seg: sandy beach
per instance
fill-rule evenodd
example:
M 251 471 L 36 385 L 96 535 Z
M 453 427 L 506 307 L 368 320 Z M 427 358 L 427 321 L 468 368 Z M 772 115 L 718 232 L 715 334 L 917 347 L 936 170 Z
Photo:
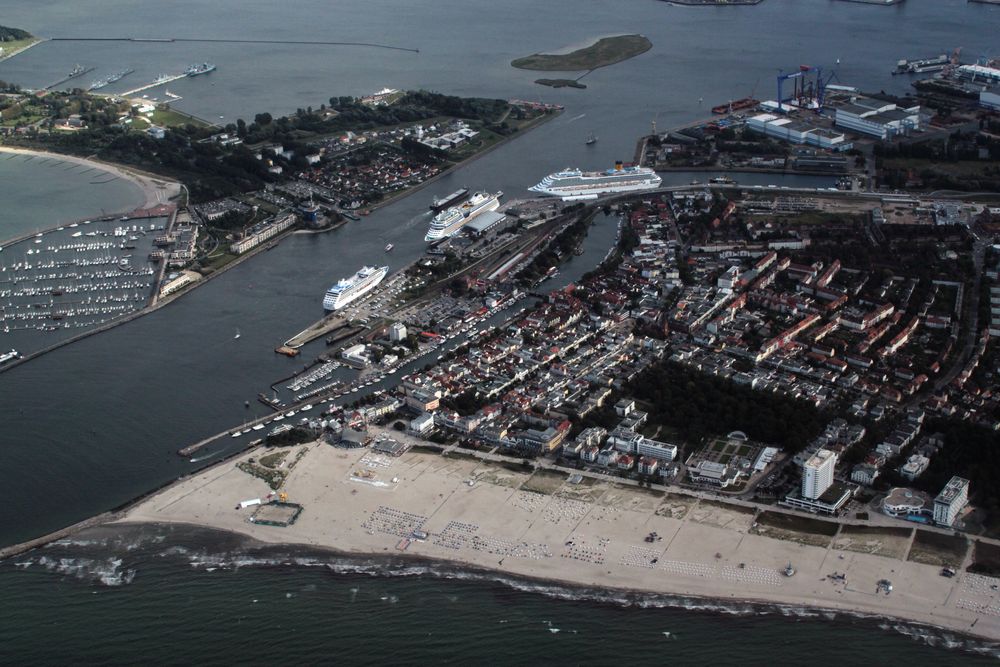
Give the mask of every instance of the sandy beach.
M 94 168 L 135 184 L 142 192 L 143 202 L 135 208 L 152 208 L 165 203 L 180 193 L 180 184 L 165 178 L 120 165 L 68 155 L 0 145 L 0 153 L 11 153 L 21 155 L 50 158 Z
M 894 618 L 935 626 L 991 640 L 1000 639 L 1000 580 L 961 571 L 954 579 L 940 576 L 940 567 L 851 549 L 850 540 L 836 539 L 819 546 L 755 534 L 754 514 L 716 502 L 591 480 L 569 485 L 564 476 L 544 471 L 530 475 L 514 467 L 412 451 L 396 459 L 363 450 L 346 450 L 315 443 L 289 449 L 281 468 L 289 475 L 280 489 L 304 509 L 294 525 L 283 527 L 256 524 L 250 520 L 259 507 L 236 509 L 240 501 L 266 497 L 271 491 L 265 482 L 237 468 L 237 463 L 269 453 L 260 449 L 218 465 L 167 488 L 129 509 L 120 522 L 190 524 L 240 533 L 266 543 L 320 547 L 351 554 L 406 555 L 457 562 L 519 576 L 586 586 L 831 609 Z M 876 590 L 881 579 L 893 582 L 891 594 Z M 427 532 L 427 539 L 410 540 L 414 530 Z M 796 568 L 793 577 L 783 573 L 789 562 Z M 655 531 L 657 539 L 648 543 L 645 538 Z

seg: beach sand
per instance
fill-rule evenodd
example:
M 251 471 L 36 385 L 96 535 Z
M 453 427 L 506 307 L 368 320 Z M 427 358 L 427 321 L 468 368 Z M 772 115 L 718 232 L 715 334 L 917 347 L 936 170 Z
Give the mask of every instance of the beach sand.
M 120 522 L 190 524 L 240 533 L 266 543 L 314 546 L 351 554 L 407 555 L 463 563 L 519 576 L 594 587 L 830 609 L 903 619 L 993 640 L 1000 639 L 999 579 L 962 572 L 955 579 L 940 576 L 940 568 L 884 556 L 811 545 L 754 534 L 754 514 L 710 501 L 677 497 L 589 478 L 575 487 L 549 471 L 527 478 L 523 472 L 468 458 L 410 452 L 395 460 L 363 450 L 345 450 L 317 443 L 295 447 L 285 462 L 304 452 L 280 489 L 305 510 L 290 527 L 260 526 L 249 521 L 256 508 L 234 509 L 241 501 L 265 496 L 271 491 L 264 482 L 236 468 L 238 462 L 267 453 L 260 449 L 208 469 L 167 488 L 130 508 Z M 878 580 L 891 580 L 892 593 L 876 592 Z M 427 540 L 408 540 L 415 528 L 429 533 Z M 833 581 L 828 574 L 845 573 L 847 581 Z M 783 575 L 789 562 L 796 568 L 793 577 Z M 653 531 L 661 538 L 652 543 L 644 540 Z
M 149 209 L 166 203 L 180 193 L 181 185 L 169 179 L 120 165 L 63 154 L 0 145 L 0 153 L 9 153 L 57 159 L 69 163 L 74 163 L 97 169 L 133 183 L 142 191 L 143 202 L 135 208 Z

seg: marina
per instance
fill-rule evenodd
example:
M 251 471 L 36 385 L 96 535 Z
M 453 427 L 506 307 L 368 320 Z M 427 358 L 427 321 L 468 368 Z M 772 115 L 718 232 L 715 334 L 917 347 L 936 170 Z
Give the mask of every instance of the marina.
M 165 229 L 166 217 L 127 219 L 108 218 L 76 222 L 0 247 L 0 339 L 9 341 L 25 354 L 30 354 L 63 338 L 109 322 L 140 310 L 149 304 L 157 276 L 157 263 L 146 259 L 154 248 L 153 239 Z

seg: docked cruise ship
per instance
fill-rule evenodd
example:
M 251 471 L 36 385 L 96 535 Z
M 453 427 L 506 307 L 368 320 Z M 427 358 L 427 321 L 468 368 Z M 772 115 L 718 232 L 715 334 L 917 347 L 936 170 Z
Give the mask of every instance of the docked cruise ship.
M 365 266 L 358 271 L 355 275 L 339 281 L 326 292 L 323 304 L 326 310 L 335 311 L 340 309 L 374 289 L 384 278 L 388 271 L 388 266 L 379 267 Z
M 624 167 L 621 162 L 616 162 L 615 167 L 602 172 L 583 172 L 578 169 L 568 169 L 546 176 L 540 183 L 528 189 L 542 194 L 560 197 L 565 200 L 597 199 L 600 195 L 652 189 L 659 186 L 662 180 L 651 168 L 637 167 Z
M 494 211 L 499 208 L 499 200 L 503 193 L 499 192 L 495 193 L 477 192 L 464 203 L 441 212 L 432 219 L 430 227 L 425 237 L 425 242 L 434 242 L 451 236 L 455 234 L 476 217 L 488 211 Z

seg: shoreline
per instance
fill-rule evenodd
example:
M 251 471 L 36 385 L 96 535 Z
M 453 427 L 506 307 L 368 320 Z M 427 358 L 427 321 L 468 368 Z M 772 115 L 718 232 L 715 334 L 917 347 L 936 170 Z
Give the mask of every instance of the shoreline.
M 559 491 L 572 493 L 600 487 L 613 503 L 596 500 L 585 503 L 562 495 L 528 491 L 508 482 L 520 474 L 477 461 L 412 452 L 390 463 L 391 472 L 375 469 L 381 479 L 395 474 L 400 483 L 377 485 L 356 475 L 369 450 L 345 450 L 317 443 L 300 446 L 306 453 L 302 463 L 290 472 L 282 490 L 305 508 L 298 522 L 282 529 L 248 522 L 249 511 L 233 510 L 233 503 L 271 492 L 265 483 L 236 469 L 234 461 L 251 455 L 246 451 L 178 481 L 127 506 L 110 519 L 111 524 L 162 524 L 185 525 L 237 534 L 267 546 L 313 548 L 351 557 L 387 557 L 454 565 L 543 583 L 651 596 L 672 596 L 730 603 L 801 607 L 857 615 L 874 615 L 990 641 L 1000 640 L 1000 617 L 980 613 L 955 603 L 977 595 L 968 589 L 982 577 L 964 572 L 952 580 L 939 576 L 939 567 L 902 559 L 757 535 L 748 529 L 753 515 L 725 510 L 724 504 L 696 500 L 683 517 L 659 511 L 650 493 L 609 483 Z M 420 527 L 431 535 L 424 541 L 406 539 L 406 531 L 393 533 L 380 515 L 388 508 L 393 517 L 421 513 Z M 662 532 L 666 545 L 657 566 L 638 562 L 665 547 L 644 542 L 641 536 L 652 527 Z M 852 584 L 841 587 L 819 576 L 830 570 L 849 572 Z M 891 576 L 897 589 L 890 596 L 872 592 L 876 579 Z M 792 577 L 779 576 L 780 569 L 791 560 L 799 571 Z
M 110 523 L 123 523 L 130 528 L 166 528 L 196 531 L 202 535 L 224 536 L 238 539 L 244 549 L 275 553 L 273 563 L 265 558 L 260 565 L 299 568 L 316 566 L 311 560 L 324 557 L 351 561 L 346 563 L 320 563 L 336 574 L 361 574 L 375 577 L 426 576 L 455 581 L 473 581 L 499 584 L 520 591 L 566 600 L 576 600 L 640 609 L 672 609 L 744 617 L 770 613 L 792 619 L 809 618 L 823 622 L 854 622 L 876 619 L 940 633 L 954 633 L 972 641 L 991 646 L 995 640 L 976 633 L 875 611 L 866 611 L 813 604 L 803 601 L 788 602 L 762 598 L 649 591 L 635 588 L 584 584 L 570 579 L 526 575 L 478 565 L 460 560 L 396 552 L 354 551 L 306 542 L 268 542 L 240 531 L 212 527 L 189 522 L 126 521 L 111 520 L 87 528 L 106 526 Z M 292 562 L 282 550 L 291 549 L 304 562 Z M 230 566 L 234 569 L 246 567 L 235 560 Z M 256 553 L 230 554 L 237 558 L 241 555 L 260 556 Z M 166 541 L 178 542 L 172 535 Z
M 142 202 L 133 208 L 137 209 L 149 209 L 166 203 L 181 193 L 181 183 L 126 166 L 102 161 L 95 158 L 86 158 L 68 154 L 11 146 L 0 143 L 0 154 L 5 153 L 27 156 L 58 159 L 97 169 L 133 184 L 141 191 Z
M 168 305 L 235 267 L 266 251 L 288 237 L 298 233 L 320 234 L 337 230 L 353 222 L 346 219 L 323 230 L 301 230 L 293 227 L 278 235 L 267 244 L 262 244 L 180 290 L 162 298 L 156 296 L 151 304 L 142 309 L 121 318 L 55 343 L 0 367 L 0 375 L 32 360 L 71 344 L 117 327 L 154 312 Z M 140 188 L 146 201 L 135 209 L 150 208 L 160 205 L 157 196 L 164 182 L 175 187 L 168 200 L 179 195 L 182 184 L 141 171 L 88 158 L 82 158 L 72 155 L 12 147 L 0 144 L 0 153 L 7 153 L 57 158 L 88 165 L 132 182 Z M 482 157 L 511 141 L 561 115 L 559 110 L 540 117 L 514 134 L 502 138 L 491 146 L 468 157 L 449 168 L 419 184 L 377 203 L 368 209 L 370 213 L 429 186 L 437 180 Z M 38 232 L 31 232 L 13 240 L 0 242 L 0 247 L 34 236 Z M 58 225 L 41 231 L 49 231 L 63 225 Z

